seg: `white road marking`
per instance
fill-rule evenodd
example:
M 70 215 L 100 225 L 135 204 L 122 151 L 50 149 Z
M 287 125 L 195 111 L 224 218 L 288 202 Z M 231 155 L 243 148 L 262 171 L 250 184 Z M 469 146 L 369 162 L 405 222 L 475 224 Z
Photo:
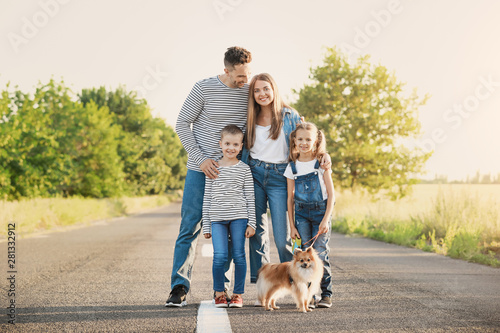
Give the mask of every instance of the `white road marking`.
M 214 332 L 232 332 L 226 309 L 222 308 L 216 308 L 212 301 L 202 301 L 199 308 L 198 312 L 197 323 L 197 333 Z
M 213 301 L 202 301 L 199 308 L 198 312 L 197 323 L 197 332 L 201 333 L 210 332 L 232 332 L 227 312 L 225 308 L 216 308 Z M 213 246 L 210 242 L 202 245 L 201 253 L 203 257 L 213 257 Z
M 213 257 L 213 246 L 210 242 L 210 244 L 203 244 L 201 252 L 203 257 Z

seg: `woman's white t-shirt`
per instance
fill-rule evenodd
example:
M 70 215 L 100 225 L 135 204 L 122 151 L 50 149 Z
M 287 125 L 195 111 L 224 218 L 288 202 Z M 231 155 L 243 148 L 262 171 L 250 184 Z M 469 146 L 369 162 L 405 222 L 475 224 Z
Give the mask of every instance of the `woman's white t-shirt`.
M 290 163 L 287 167 L 284 173 L 285 178 L 294 179 L 294 176 L 300 176 L 308 174 L 315 171 L 314 165 L 315 166 L 317 159 L 313 159 L 312 161 L 304 162 L 297 161 L 295 162 L 297 173 L 296 175 L 293 174 Z M 325 184 L 324 179 L 324 174 L 325 170 L 320 167 L 318 169 L 319 173 L 318 176 L 320 183 L 321 188 L 323 197 L 323 201 L 328 199 L 328 195 Z M 335 200 L 334 192 L 332 194 L 332 199 Z
M 271 125 L 267 126 L 262 126 L 256 125 L 255 130 L 255 141 L 253 146 L 250 150 L 250 155 L 252 159 L 257 159 L 269 163 L 286 163 L 288 159 L 288 147 L 286 141 L 285 135 L 282 128 L 279 137 L 275 140 L 271 139 L 269 135 Z

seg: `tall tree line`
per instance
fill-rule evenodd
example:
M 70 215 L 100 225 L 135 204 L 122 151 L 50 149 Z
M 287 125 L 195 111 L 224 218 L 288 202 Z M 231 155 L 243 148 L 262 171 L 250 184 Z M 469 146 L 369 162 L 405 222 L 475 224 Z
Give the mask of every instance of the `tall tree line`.
M 186 155 L 173 129 L 161 119 L 153 117 L 146 100 L 137 98 L 136 92 L 128 92 L 122 87 L 110 92 L 103 88 L 85 89 L 75 96 L 63 83 L 52 80 L 46 84 L 39 84 L 33 95 L 16 89 L 12 90 L 9 85 L 0 93 L 0 198 L 10 200 L 25 198 L 62 196 L 66 197 L 75 195 L 94 198 L 158 194 L 170 189 L 178 189 L 182 187 L 185 170 Z

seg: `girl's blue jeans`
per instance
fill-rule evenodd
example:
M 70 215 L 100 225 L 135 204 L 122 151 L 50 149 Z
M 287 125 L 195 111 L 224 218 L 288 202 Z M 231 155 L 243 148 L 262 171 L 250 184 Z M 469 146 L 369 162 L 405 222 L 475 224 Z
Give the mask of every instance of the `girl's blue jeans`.
M 264 162 L 254 159 L 249 161 L 254 181 L 254 185 L 256 205 L 256 218 L 257 226 L 255 235 L 249 239 L 250 280 L 252 284 L 256 282 L 258 269 L 264 264 L 270 262 L 270 249 L 269 228 L 267 218 L 267 214 L 268 204 L 270 210 L 273 230 L 273 234 L 279 257 L 281 262 L 290 261 L 292 258 L 292 252 L 289 225 L 287 221 L 287 183 L 286 178 L 283 174 L 288 163 L 277 164 Z
M 235 271 L 234 285 L 233 294 L 243 294 L 247 267 L 246 267 L 245 244 L 245 233 L 248 221 L 247 219 L 236 219 L 238 220 L 212 222 L 212 240 L 214 252 L 212 271 L 213 275 L 213 286 L 214 290 L 220 292 L 224 291 L 225 273 L 224 267 L 228 259 L 228 237 L 231 236 L 231 248 Z
M 301 237 L 303 250 L 310 246 L 312 242 L 314 242 L 313 247 L 317 252 L 324 265 L 323 276 L 321 283 L 322 297 L 326 296 L 331 298 L 332 292 L 332 288 L 331 269 L 329 261 L 329 251 L 330 253 L 329 243 L 331 232 L 319 235 L 316 241 L 309 241 L 318 233 L 320 223 L 324 216 L 326 210 L 327 201 L 322 202 L 312 203 L 298 203 L 296 200 L 295 209 L 295 225 Z M 331 221 L 328 222 L 328 230 L 331 230 Z M 303 245 L 308 242 L 308 244 Z

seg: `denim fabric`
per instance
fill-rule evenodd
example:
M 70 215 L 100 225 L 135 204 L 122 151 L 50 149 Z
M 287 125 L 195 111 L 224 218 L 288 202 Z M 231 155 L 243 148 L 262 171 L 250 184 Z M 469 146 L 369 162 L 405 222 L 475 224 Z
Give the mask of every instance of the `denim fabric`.
M 252 284 L 256 282 L 258 269 L 264 264 L 270 262 L 270 249 L 269 230 L 267 218 L 267 213 L 268 203 L 270 208 L 273 231 L 273 234 L 279 257 L 281 262 L 290 261 L 292 257 L 289 225 L 287 221 L 287 183 L 286 179 L 283 175 L 287 165 L 286 163 L 279 164 L 267 163 L 254 159 L 249 162 L 254 181 L 257 227 L 255 235 L 249 239 L 250 276 Z
M 184 285 L 189 292 L 193 265 L 196 251 L 197 240 L 201 230 L 202 209 L 205 183 L 205 173 L 195 171 L 188 169 L 185 181 L 181 212 L 181 220 L 179 234 L 177 238 L 175 246 L 171 279 L 171 289 L 177 285 Z M 225 272 L 229 271 L 231 259 L 226 262 Z M 229 280 L 230 279 L 226 279 L 227 285 Z
M 326 210 L 327 200 L 323 201 L 325 202 L 309 204 L 296 203 L 295 214 L 295 223 L 297 230 L 300 234 L 303 246 L 302 245 L 303 250 L 310 246 L 313 241 L 309 242 L 318 232 L 320 224 L 324 216 Z M 323 262 L 324 267 L 323 272 L 323 277 L 321 283 L 322 296 L 331 296 L 332 292 L 331 269 L 329 259 L 329 251 L 330 253 L 329 242 L 331 233 L 329 232 L 324 234 L 320 234 L 312 246 L 318 253 L 319 257 Z M 331 230 L 331 220 L 328 224 L 328 229 Z
M 327 204 L 327 200 L 323 200 L 322 192 L 319 180 L 318 170 L 305 175 L 295 177 L 295 225 L 300 235 L 302 242 L 302 248 L 305 249 L 310 246 L 314 241 L 313 247 L 318 253 L 319 257 L 323 262 L 324 267 L 323 272 L 323 277 L 321 283 L 322 296 L 331 296 L 332 292 L 331 269 L 329 261 L 329 242 L 331 233 L 320 234 L 315 241 L 310 240 L 319 233 L 319 227 L 325 215 Z M 295 165 L 291 161 L 292 171 L 296 173 Z M 331 219 L 328 223 L 328 230 L 331 230 Z M 319 169 L 319 163 L 316 163 L 315 168 Z
M 308 174 L 294 177 L 295 187 L 295 191 L 294 198 L 296 202 L 310 203 L 323 201 L 323 196 L 320 182 L 319 178 L 320 174 L 319 169 L 319 161 L 316 161 L 315 167 L 315 171 Z M 294 161 L 290 162 L 292 171 L 294 175 L 297 173 Z
M 214 252 L 212 269 L 213 277 L 213 286 L 214 290 L 220 292 L 224 291 L 224 268 L 225 264 L 228 260 L 228 236 L 231 235 L 232 253 L 235 270 L 234 288 L 232 293 L 239 294 L 243 294 L 247 267 L 246 265 L 245 246 L 245 233 L 248 221 L 247 219 L 239 219 L 230 221 L 218 221 L 212 222 L 212 241 Z
M 288 108 L 282 108 L 283 124 L 283 129 L 287 144 L 288 147 L 290 147 L 290 135 L 293 130 L 295 130 L 297 124 L 302 122 L 299 114 L 295 110 Z M 249 164 L 250 154 L 249 150 L 244 147 L 241 154 L 241 159 L 244 163 Z

